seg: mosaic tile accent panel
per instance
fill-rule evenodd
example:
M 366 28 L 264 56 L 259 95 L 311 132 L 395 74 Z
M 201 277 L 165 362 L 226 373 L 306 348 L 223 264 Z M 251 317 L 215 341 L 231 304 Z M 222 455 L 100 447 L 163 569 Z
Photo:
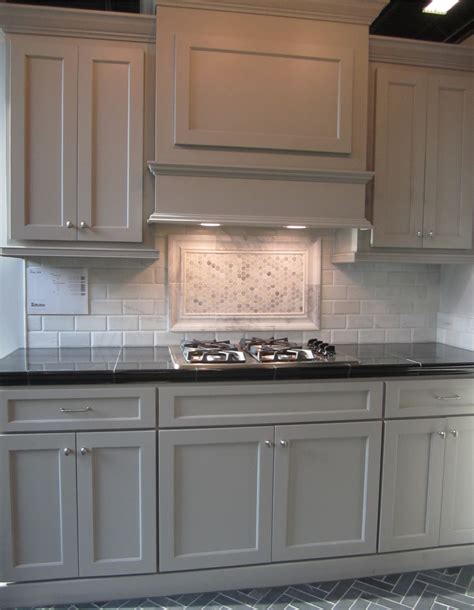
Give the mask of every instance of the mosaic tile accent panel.
M 207 315 L 241 317 L 241 316 L 296 315 L 304 314 L 306 306 L 307 252 L 274 252 L 248 251 L 212 252 L 186 251 L 184 257 L 184 274 L 185 280 L 184 315 Z
M 105 608 L 135 609 L 190 610 L 241 610 L 386 610 L 471 610 L 474 606 L 474 565 L 459 567 L 363 578 L 275 587 L 204 593 L 179 594 L 165 597 L 158 597 L 90 603 L 82 603 L 51 607 L 47 610 L 80 610 L 87 608 L 98 610 Z
M 298 241 L 293 238 L 286 240 L 266 235 L 257 236 L 227 235 L 218 236 L 182 235 L 170 236 L 168 252 L 170 331 L 228 331 L 244 329 L 248 331 L 313 330 L 320 328 L 321 274 L 322 258 L 320 237 L 302 236 Z

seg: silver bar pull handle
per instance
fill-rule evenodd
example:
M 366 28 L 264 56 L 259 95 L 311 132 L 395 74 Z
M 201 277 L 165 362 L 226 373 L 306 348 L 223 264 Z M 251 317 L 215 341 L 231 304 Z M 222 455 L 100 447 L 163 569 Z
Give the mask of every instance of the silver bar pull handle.
M 60 411 L 63 413 L 80 413 L 85 412 L 92 411 L 92 407 L 88 406 L 84 408 L 74 409 L 60 408 Z
M 457 394 L 453 394 L 455 395 L 447 396 L 443 396 L 435 395 L 435 397 L 437 400 L 444 401 L 457 400 L 461 400 L 461 396 Z

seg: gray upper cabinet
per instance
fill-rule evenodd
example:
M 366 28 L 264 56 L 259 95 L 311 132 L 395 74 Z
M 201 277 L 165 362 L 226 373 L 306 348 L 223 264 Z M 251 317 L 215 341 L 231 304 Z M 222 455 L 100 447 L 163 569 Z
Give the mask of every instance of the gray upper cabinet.
M 273 469 L 273 427 L 255 428 L 192 429 L 159 431 L 159 561 L 160 571 L 196 569 L 271 562 L 272 481 Z
M 74 433 L 60 434 L 10 435 L 0 435 L 0 540 L 0 581 L 8 582 L 67 578 L 78 576 L 75 437 Z
M 376 552 L 376 546 L 381 438 L 381 422 L 376 422 L 324 424 L 298 426 L 277 426 L 275 440 L 275 461 L 272 560 L 277 561 L 295 560 Z
M 98 576 L 155 572 L 157 539 L 156 532 L 156 431 L 93 432 L 77 434 L 77 471 L 79 551 L 79 576 Z
M 417 67 L 378 66 L 372 69 L 375 73 L 375 116 L 374 157 L 373 246 L 423 248 L 468 249 L 472 243 L 473 186 L 471 175 L 474 145 L 473 132 L 473 100 L 474 82 L 471 74 L 460 72 L 454 74 L 447 71 Z
M 20 240 L 75 240 L 77 189 L 77 97 L 78 47 L 71 40 L 15 35 L 10 38 L 10 183 L 11 237 Z
M 440 515 L 443 479 L 443 465 L 445 446 L 445 419 L 436 418 L 421 420 L 402 420 L 385 423 L 379 546 L 379 551 L 386 552 L 438 546 L 439 541 Z
M 465 544 L 474 542 L 474 417 L 455 417 L 447 419 L 448 425 L 446 436 L 446 441 L 440 535 L 440 545 L 446 545 Z
M 58 240 L 100 242 L 142 242 L 143 188 L 144 74 L 145 52 L 142 44 L 63 39 L 40 36 L 10 35 L 10 141 L 11 153 L 10 174 L 11 240 Z

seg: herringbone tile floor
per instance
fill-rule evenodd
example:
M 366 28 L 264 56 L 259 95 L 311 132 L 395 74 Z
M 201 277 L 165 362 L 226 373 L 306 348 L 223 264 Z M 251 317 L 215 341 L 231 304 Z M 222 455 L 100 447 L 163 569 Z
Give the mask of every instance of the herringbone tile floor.
M 242 609 L 309 610 L 383 610 L 387 609 L 424 610 L 474 610 L 474 564 L 463 567 L 424 571 L 357 579 L 270 588 L 196 594 L 188 594 L 155 598 L 101 602 L 53 607 L 46 610 L 73 610 L 111 608 L 132 609 L 150 609 L 157 608 L 177 610 L 185 609 L 194 610 L 202 609 L 211 610 Z

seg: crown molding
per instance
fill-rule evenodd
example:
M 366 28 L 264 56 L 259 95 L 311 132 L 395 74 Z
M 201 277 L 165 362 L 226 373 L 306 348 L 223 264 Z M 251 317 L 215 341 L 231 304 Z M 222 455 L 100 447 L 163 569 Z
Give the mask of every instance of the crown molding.
M 356 184 L 366 184 L 374 177 L 374 172 L 368 171 L 313 170 L 241 167 L 237 166 L 223 166 L 187 165 L 160 163 L 153 161 L 148 161 L 148 168 L 154 176 L 189 176 L 215 178 L 231 178 L 265 180 L 275 180 L 309 182 L 341 183 Z
M 59 36 L 64 36 L 154 43 L 156 32 L 156 17 L 149 15 L 81 10 L 38 6 L 11 4 L 0 2 L 0 29 L 9 33 L 20 33 Z
M 436 43 L 416 40 L 377 36 L 369 36 L 369 61 L 374 62 L 379 62 L 421 66 L 469 71 L 474 71 L 474 49 L 457 45 L 442 43 Z
M 189 8 L 269 15 L 298 18 L 352 23 L 370 25 L 388 3 L 388 0 L 157 0 L 157 6 L 165 6 L 179 8 Z

